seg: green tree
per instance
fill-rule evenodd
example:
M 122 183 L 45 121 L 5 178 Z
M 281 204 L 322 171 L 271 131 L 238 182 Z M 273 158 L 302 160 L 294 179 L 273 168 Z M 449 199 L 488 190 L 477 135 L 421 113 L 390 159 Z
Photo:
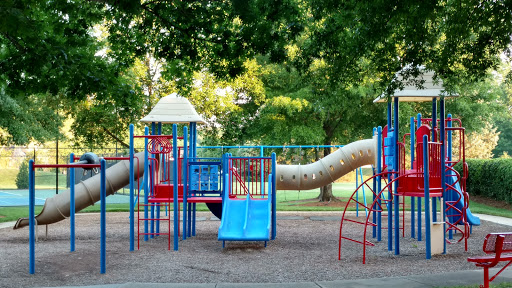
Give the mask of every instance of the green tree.
M 497 128 L 493 128 L 488 122 L 486 127 L 479 131 L 475 131 L 467 135 L 466 149 L 465 153 L 467 158 L 488 159 L 494 156 L 492 151 L 494 150 L 498 142 L 499 136 L 499 132 L 496 132 Z
M 178 1 L 170 3 L 166 1 L 106 1 L 100 1 L 105 4 L 109 39 L 112 48 L 110 56 L 121 61 L 130 62 L 134 57 L 141 57 L 150 50 L 157 59 L 164 59 L 168 62 L 167 77 L 176 80 L 180 86 L 191 86 L 194 73 L 207 68 L 209 72 L 221 77 L 229 76 L 234 77 L 242 72 L 245 60 L 256 53 L 269 54 L 275 60 L 283 59 L 283 47 L 288 44 L 288 37 L 299 32 L 301 28 L 292 23 L 300 16 L 296 1 L 269 0 L 259 1 L 226 1 Z
M 89 115 L 80 115 L 77 126 L 83 130 L 76 133 L 89 142 L 94 143 L 92 135 L 96 135 L 96 139 L 107 138 L 96 132 L 105 131 L 111 138 L 115 138 L 110 131 L 119 129 L 113 116 L 122 111 L 136 119 L 142 116 L 142 112 L 152 105 L 139 105 L 147 95 L 158 95 L 133 78 L 127 83 L 128 68 L 139 65 L 136 61 L 150 55 L 165 62 L 164 76 L 186 90 L 191 88 L 194 72 L 206 70 L 220 77 L 235 76 L 242 71 L 244 61 L 256 51 L 271 55 L 275 59 L 279 59 L 288 34 L 299 30 L 286 24 L 298 15 L 295 3 L 286 1 L 263 1 L 257 4 L 243 1 L 183 1 L 170 3 L 165 1 L 56 1 L 6 0 L 0 7 L 0 100 L 0 114 L 9 116 L 0 118 L 0 127 L 8 133 L 0 139 L 4 143 L 10 142 L 24 144 L 32 140 L 42 142 L 57 137 L 59 127 L 64 116 L 85 112 Z M 96 28 L 103 24 L 105 37 L 98 39 Z M 98 105 L 102 105 L 110 113 L 100 113 Z M 91 129 L 86 132 L 87 126 L 103 126 Z
M 512 155 L 512 117 L 504 117 L 497 120 L 496 123 L 497 130 L 499 134 L 499 138 L 496 146 L 492 152 L 494 157 L 500 157 L 503 155 Z
M 485 76 L 489 68 L 495 68 L 499 62 L 500 53 L 508 50 L 512 25 L 511 5 L 507 2 L 453 1 L 309 1 L 303 18 L 304 32 L 291 44 L 290 62 L 311 80 L 316 101 L 310 101 L 320 112 L 327 145 L 335 139 L 345 142 L 362 135 L 360 131 L 368 131 L 369 124 L 385 117 L 384 109 L 372 106 L 371 100 L 384 91 L 389 95 L 397 88 L 403 87 L 404 83 L 396 81 L 396 72 L 408 67 L 402 74 L 406 79 L 419 73 L 418 65 L 423 65 L 435 71 L 443 79 L 448 92 L 456 92 L 458 87 L 469 87 L 468 84 Z M 487 116 L 489 112 L 470 118 L 484 106 L 474 99 L 469 98 L 462 101 L 450 102 L 455 111 L 462 112 L 465 107 L 470 110 L 465 117 L 472 123 Z M 412 106 L 405 105 L 406 110 Z M 423 83 L 415 83 L 418 87 Z
M 510 72 L 511 71 L 510 58 L 507 58 L 502 64 L 502 65 L 495 75 L 496 81 L 496 85 L 500 92 L 498 101 L 501 103 L 504 109 L 503 113 L 498 114 L 494 117 L 495 125 L 500 135 L 497 145 L 493 151 L 494 157 L 500 157 L 503 155 L 512 155 L 512 91 L 511 80 L 512 80 Z
M 135 59 L 133 65 L 119 76 L 117 86 L 111 87 L 116 90 L 101 95 L 95 94 L 89 95 L 86 100 L 78 102 L 74 108 L 73 113 L 75 121 L 73 132 L 77 144 L 92 146 L 105 145 L 109 143 L 117 143 L 128 148 L 128 125 L 135 124 L 140 130 L 142 126 L 138 121 L 150 112 L 159 99 L 176 91 L 174 82 L 165 80 L 161 75 L 162 70 L 165 69 L 165 61 L 155 59 L 149 54 L 142 59 Z
M 101 5 L 92 1 L 36 1 L 28 0 L 20 1 L 8 0 L 2 2 L 0 9 L 0 77 L 0 113 L 5 116 L 0 118 L 0 126 L 9 134 L 0 140 L 5 143 L 25 144 L 33 140 L 43 142 L 57 137 L 61 123 L 67 114 L 72 113 L 76 101 L 80 101 L 91 95 L 98 97 L 115 92 L 119 89 L 118 75 L 122 67 L 119 63 L 98 54 L 104 47 L 103 43 L 97 40 L 93 34 L 92 27 L 104 20 L 104 10 Z
M 18 189 L 28 189 L 29 187 L 29 169 L 28 164 L 29 160 L 27 157 L 22 163 L 19 168 L 19 170 L 15 180 L 15 183 Z

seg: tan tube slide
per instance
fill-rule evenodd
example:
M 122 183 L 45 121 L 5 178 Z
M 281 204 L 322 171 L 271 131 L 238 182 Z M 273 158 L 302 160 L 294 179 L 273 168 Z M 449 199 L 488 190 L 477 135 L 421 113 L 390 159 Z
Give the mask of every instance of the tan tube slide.
M 329 184 L 333 182 L 337 179 L 359 167 L 376 163 L 376 136 L 372 139 L 362 140 L 351 143 L 341 148 L 316 162 L 305 165 L 277 165 L 276 169 L 277 177 L 277 190 L 306 190 L 318 188 Z
M 37 225 L 43 225 L 55 223 L 69 217 L 70 213 L 70 192 L 68 190 L 63 193 L 47 199 L 40 214 L 35 217 Z M 95 203 L 100 200 L 100 174 L 98 174 L 75 185 L 75 211 L 77 212 Z M 106 192 L 107 196 L 114 194 L 118 190 L 129 184 L 129 160 L 123 160 L 116 164 L 106 170 Z M 135 154 L 134 164 L 135 174 L 135 180 L 143 175 L 144 171 L 144 152 Z M 20 218 L 12 229 L 17 229 L 29 225 L 29 218 Z M 137 166 L 139 170 L 137 174 Z

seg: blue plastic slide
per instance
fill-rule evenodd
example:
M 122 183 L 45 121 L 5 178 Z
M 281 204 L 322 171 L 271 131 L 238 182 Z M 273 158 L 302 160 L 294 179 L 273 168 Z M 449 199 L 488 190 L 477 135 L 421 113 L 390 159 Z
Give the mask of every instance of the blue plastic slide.
M 479 226 L 480 224 L 480 219 L 472 214 L 468 207 L 466 214 L 468 223 L 471 225 Z M 461 192 L 460 186 L 458 182 L 454 185 L 457 191 L 451 190 L 452 195 L 450 195 L 451 199 L 456 199 L 461 196 L 459 196 Z M 462 210 L 463 206 L 463 202 L 461 197 L 461 201 L 457 202 L 455 206 L 457 208 Z M 453 183 L 457 181 L 458 181 L 457 177 L 453 174 L 449 180 Z
M 231 199 L 227 196 L 223 202 L 223 209 L 221 223 L 218 232 L 218 240 L 227 241 L 270 241 L 271 210 L 271 197 L 263 199 L 254 199 L 247 195 L 246 199 Z

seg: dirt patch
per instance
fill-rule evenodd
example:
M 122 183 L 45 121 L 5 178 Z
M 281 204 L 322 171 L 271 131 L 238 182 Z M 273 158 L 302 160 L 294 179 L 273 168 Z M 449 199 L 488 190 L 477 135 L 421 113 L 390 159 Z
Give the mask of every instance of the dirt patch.
M 100 214 L 77 215 L 76 234 L 76 252 L 69 253 L 69 219 L 50 225 L 46 240 L 44 226 L 38 229 L 39 240 L 36 244 L 36 275 L 29 275 L 28 229 L 13 230 L 9 228 L 0 229 L 0 279 L 0 287 L 30 287 L 92 285 L 134 282 L 167 283 L 214 283 L 267 282 L 271 283 L 337 280 L 430 274 L 457 271 L 474 270 L 475 266 L 467 261 L 467 257 L 480 255 L 483 238 L 487 233 L 495 231 L 508 231 L 511 227 L 484 221 L 480 227 L 474 227 L 468 242 L 469 252 L 464 252 L 464 242 L 448 246 L 447 255 L 436 255 L 430 260 L 425 260 L 425 242 L 420 242 L 410 237 L 410 221 L 406 220 L 406 236 L 400 239 L 400 256 L 387 249 L 387 233 L 383 233 L 382 241 L 378 242 L 371 238 L 366 239 L 376 244 L 366 250 L 367 264 L 362 265 L 362 245 L 349 241 L 342 241 L 342 261 L 337 260 L 341 212 L 293 212 L 279 213 L 279 216 L 302 216 L 303 220 L 277 220 L 277 240 L 270 241 L 265 249 L 263 242 L 227 242 L 225 250 L 217 237 L 220 221 L 212 221 L 210 213 L 202 212 L 197 215 L 209 220 L 197 222 L 197 236 L 179 242 L 179 251 L 167 251 L 168 237 L 162 236 L 140 242 L 140 250 L 129 251 L 129 213 L 107 213 L 107 274 L 99 274 L 99 261 L 100 251 L 99 230 Z M 364 228 L 355 222 L 347 222 L 347 226 L 343 226 L 343 235 L 350 238 L 362 237 Z M 312 216 L 322 216 L 325 221 L 313 221 Z M 352 213 L 350 219 L 362 221 Z M 162 224 L 161 232 L 167 232 L 167 228 Z

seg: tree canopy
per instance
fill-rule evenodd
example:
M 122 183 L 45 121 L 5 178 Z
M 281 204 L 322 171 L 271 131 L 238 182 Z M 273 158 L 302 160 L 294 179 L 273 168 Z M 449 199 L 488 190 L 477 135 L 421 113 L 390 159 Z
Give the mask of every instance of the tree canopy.
M 222 139 L 218 142 L 241 144 L 252 141 L 291 143 L 329 144 L 335 141 L 344 143 L 370 134 L 369 126 L 382 125 L 386 107 L 373 104 L 372 99 L 384 92 L 389 93 L 404 84 L 396 81 L 396 73 L 406 66 L 405 78 L 418 73 L 417 65 L 425 65 L 443 79 L 448 91 L 463 90 L 465 99 L 451 104 L 455 111 L 464 111 L 471 115 L 487 97 L 485 91 L 472 98 L 474 90 L 464 90 L 498 66 L 501 55 L 509 53 L 512 28 L 512 4 L 507 1 L 446 0 L 442 1 L 333 1 L 315 0 L 131 1 L 125 0 L 65 1 L 5 0 L 0 5 L 0 126 L 1 142 L 23 144 L 33 141 L 43 141 L 57 137 L 59 124 L 65 116 L 72 115 L 77 122 L 75 135 L 90 143 L 103 139 L 123 140 L 116 133 L 143 116 L 163 93 L 180 90 L 210 122 L 206 134 Z M 150 72 L 152 60 L 162 64 L 157 72 Z M 421 107 L 404 105 L 405 110 Z M 216 89 L 202 89 L 207 84 Z M 105 35 L 97 36 L 99 29 Z
M 104 97 L 125 89 L 118 81 L 119 68 L 117 64 L 96 55 L 103 45 L 91 34 L 91 27 L 104 20 L 104 12 L 100 5 L 90 2 L 66 1 L 22 1 L 8 0 L 2 2 L 0 9 L 0 89 L 0 114 L 0 127 L 6 130 L 9 136 L 1 139 L 3 143 L 9 142 L 24 144 L 32 140 L 41 141 L 52 139 L 58 134 L 58 127 L 63 115 L 68 113 L 76 101 L 83 100 L 87 97 Z

